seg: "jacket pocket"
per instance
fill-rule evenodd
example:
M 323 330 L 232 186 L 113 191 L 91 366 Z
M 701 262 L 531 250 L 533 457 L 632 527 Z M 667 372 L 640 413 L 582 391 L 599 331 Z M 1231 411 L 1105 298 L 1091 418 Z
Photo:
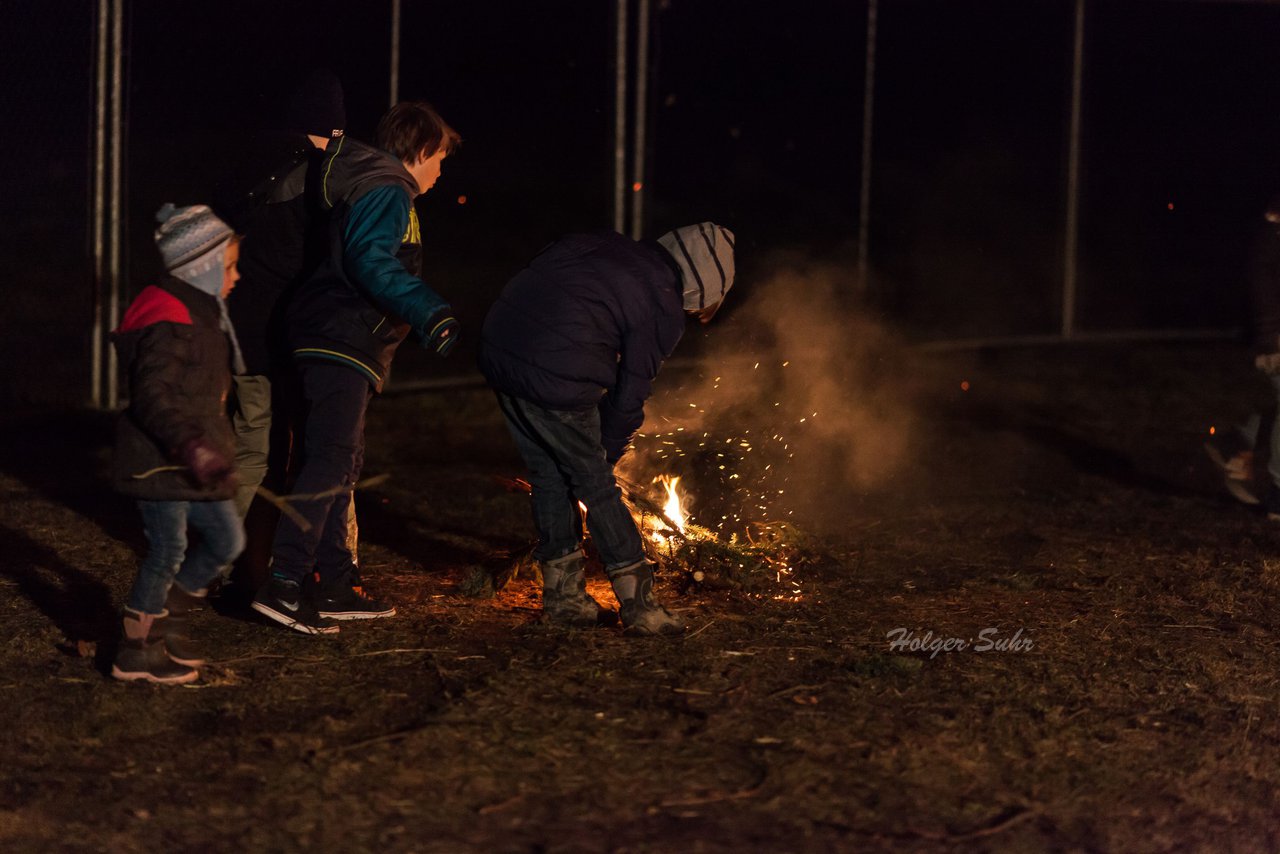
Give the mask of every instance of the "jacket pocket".
M 389 344 L 398 343 L 401 337 L 397 323 L 373 307 L 368 307 L 361 310 L 361 318 L 368 332 L 374 340 L 382 344 Z

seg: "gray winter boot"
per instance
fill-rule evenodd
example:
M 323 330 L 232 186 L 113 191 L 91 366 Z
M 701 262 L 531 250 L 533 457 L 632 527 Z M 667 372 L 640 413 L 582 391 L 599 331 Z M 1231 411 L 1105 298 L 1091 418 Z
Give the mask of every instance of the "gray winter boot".
M 152 636 L 154 625 L 163 615 L 143 614 L 126 608 L 123 621 L 124 631 L 112 669 L 112 677 L 126 681 L 142 680 L 162 684 L 182 684 L 194 681 L 200 676 L 196 669 L 173 661 L 166 652 L 163 640 Z
M 605 608 L 586 592 L 584 570 L 585 559 L 580 550 L 555 560 L 540 563 L 543 580 L 543 613 L 546 620 L 553 623 L 571 626 L 588 627 L 600 625 L 611 626 L 617 624 L 617 613 L 611 609 Z
M 173 661 L 189 667 L 200 667 L 206 662 L 190 638 L 190 614 L 204 607 L 206 590 L 196 594 L 188 593 L 174 583 L 169 590 L 166 601 L 167 614 L 156 620 L 151 632 L 151 637 L 162 639 L 165 650 Z
M 643 559 L 633 564 L 607 572 L 620 606 L 620 616 L 626 635 L 656 635 L 671 636 L 683 633 L 686 628 L 685 620 L 657 603 L 652 595 L 653 580 L 652 564 Z

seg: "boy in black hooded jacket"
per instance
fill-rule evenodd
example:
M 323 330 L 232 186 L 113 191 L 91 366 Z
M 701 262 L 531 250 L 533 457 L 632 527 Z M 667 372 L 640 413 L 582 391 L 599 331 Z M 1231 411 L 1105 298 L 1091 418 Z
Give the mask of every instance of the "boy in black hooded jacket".
M 681 337 L 689 314 L 708 323 L 734 281 L 733 233 L 709 222 L 670 231 L 655 244 L 639 242 L 613 232 L 569 235 L 551 244 L 508 283 L 484 321 L 479 366 L 497 395 L 512 436 L 530 471 L 533 513 L 540 540 L 534 552 L 542 571 L 544 616 L 551 621 L 579 626 L 617 622 L 615 617 L 585 592 L 580 501 L 586 508 L 586 522 L 621 607 L 620 617 L 628 634 L 681 634 L 685 623 L 652 598 L 653 571 L 644 557 L 639 531 L 622 499 L 612 470 L 642 423 L 653 380 Z

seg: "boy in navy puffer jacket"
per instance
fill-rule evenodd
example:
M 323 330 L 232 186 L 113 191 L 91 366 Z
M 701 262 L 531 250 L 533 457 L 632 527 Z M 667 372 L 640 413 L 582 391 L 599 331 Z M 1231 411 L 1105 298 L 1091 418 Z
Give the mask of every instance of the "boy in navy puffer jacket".
M 619 602 L 621 621 L 629 634 L 680 634 L 685 623 L 654 600 L 652 568 L 644 558 L 640 534 L 622 499 L 612 470 L 642 423 L 653 380 L 682 335 L 688 314 L 707 323 L 719 308 L 734 279 L 733 234 L 726 229 L 708 222 L 668 232 L 655 244 L 642 243 L 612 232 L 569 235 L 552 244 L 510 281 L 487 316 L 482 335 L 479 366 L 495 391 L 512 435 L 529 468 L 534 516 L 540 540 L 534 554 L 542 570 L 544 616 L 550 621 L 573 625 L 611 624 L 617 618 L 586 593 L 579 501 L 587 507 L 586 522 Z

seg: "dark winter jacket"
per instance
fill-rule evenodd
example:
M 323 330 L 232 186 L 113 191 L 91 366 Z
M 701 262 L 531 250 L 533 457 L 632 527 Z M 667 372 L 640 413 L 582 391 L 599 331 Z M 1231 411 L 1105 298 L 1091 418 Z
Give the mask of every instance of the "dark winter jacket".
M 231 382 L 230 343 L 221 326 L 218 299 L 174 278 L 144 289 L 128 308 L 119 329 L 111 335 L 128 377 L 128 405 L 117 422 L 113 480 L 116 488 L 125 495 L 148 500 L 218 500 L 231 498 L 235 490 L 230 482 L 202 487 L 185 471 L 163 471 L 144 478 L 134 477 L 161 467 L 179 465 L 179 448 L 191 439 L 203 439 L 229 460 L 234 458 L 234 441 L 225 403 Z
M 298 291 L 287 310 L 291 346 L 295 359 L 331 361 L 361 372 L 378 392 L 382 390 L 396 349 L 411 330 L 425 341 L 436 322 L 451 312 L 447 303 L 421 280 L 421 242 L 418 219 L 411 203 L 417 193 L 416 183 L 400 161 L 388 153 L 346 138 L 331 143 L 322 170 L 321 203 L 328 211 L 328 255 L 313 276 Z
M 494 389 L 556 411 L 600 407 L 603 446 L 611 460 L 619 457 L 644 419 L 643 408 L 660 367 L 677 345 L 685 326 L 678 275 L 664 250 L 654 245 L 639 243 L 614 232 L 568 235 L 548 247 L 509 282 L 489 312 L 483 328 L 479 362 L 482 371 Z
M 238 265 L 241 278 L 234 292 L 228 298 L 228 310 L 242 349 L 248 375 L 271 375 L 290 360 L 283 315 L 290 295 L 317 270 L 327 248 L 324 215 L 319 205 L 321 166 L 325 153 L 309 145 L 240 199 L 229 221 L 243 235 Z

